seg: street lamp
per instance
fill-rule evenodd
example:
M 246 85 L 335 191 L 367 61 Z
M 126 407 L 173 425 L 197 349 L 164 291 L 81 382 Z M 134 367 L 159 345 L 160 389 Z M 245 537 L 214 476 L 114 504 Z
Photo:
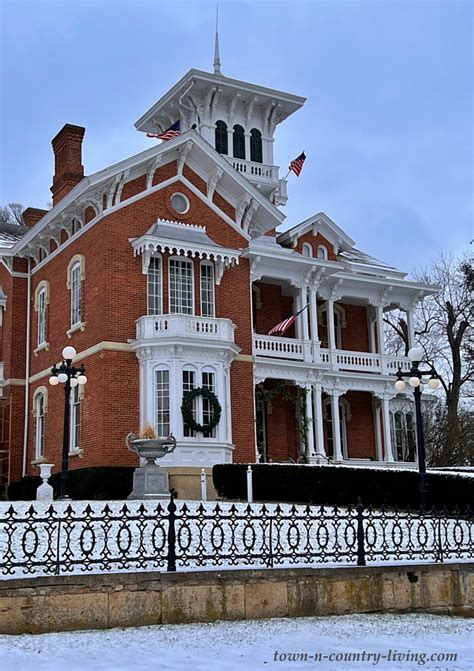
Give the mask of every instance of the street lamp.
M 424 351 L 419 347 L 414 347 L 408 351 L 408 357 L 411 362 L 411 370 L 403 373 L 400 367 L 396 374 L 397 380 L 394 385 L 397 391 L 401 392 L 405 390 L 407 385 L 403 378 L 408 378 L 408 384 L 413 390 L 415 403 L 416 425 L 419 480 L 420 504 L 423 513 L 426 509 L 427 488 L 426 479 L 425 450 L 424 437 L 421 409 L 421 396 L 424 384 L 427 384 L 430 389 L 435 390 L 441 386 L 440 378 L 433 365 L 426 361 L 423 361 Z M 420 363 L 429 366 L 429 370 L 420 369 Z
M 52 375 L 49 379 L 49 384 L 55 386 L 60 383 L 64 384 L 65 397 L 62 460 L 62 465 L 60 485 L 60 499 L 68 498 L 68 465 L 70 434 L 70 393 L 71 389 L 77 386 L 86 384 L 87 380 L 84 365 L 78 367 L 72 366 L 72 361 L 77 353 L 74 347 L 70 346 L 66 346 L 62 352 L 63 362 L 58 365 L 54 365 L 51 371 Z

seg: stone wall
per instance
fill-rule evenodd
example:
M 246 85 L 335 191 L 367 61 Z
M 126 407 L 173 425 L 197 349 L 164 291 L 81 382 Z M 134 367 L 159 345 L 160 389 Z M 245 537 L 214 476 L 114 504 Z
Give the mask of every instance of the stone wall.
M 292 617 L 373 612 L 425 612 L 474 616 L 474 563 L 438 565 L 403 565 L 388 567 L 242 570 L 171 573 L 147 573 L 53 577 L 0 581 L 0 633 L 16 634 L 176 623 L 280 617 Z

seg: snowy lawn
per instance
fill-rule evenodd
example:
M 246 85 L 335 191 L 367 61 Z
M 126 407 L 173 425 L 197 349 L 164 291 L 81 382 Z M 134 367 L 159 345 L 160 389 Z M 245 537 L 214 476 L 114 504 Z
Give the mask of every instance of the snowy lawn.
M 422 669 L 434 671 L 466 671 L 474 669 L 472 619 L 418 614 L 396 615 L 371 614 L 317 618 L 282 619 L 185 625 L 168 625 L 137 628 L 36 635 L 0 636 L 0 669 L 20 671 L 217 671 L 287 671 L 291 670 L 350 671 L 372 669 L 387 671 Z

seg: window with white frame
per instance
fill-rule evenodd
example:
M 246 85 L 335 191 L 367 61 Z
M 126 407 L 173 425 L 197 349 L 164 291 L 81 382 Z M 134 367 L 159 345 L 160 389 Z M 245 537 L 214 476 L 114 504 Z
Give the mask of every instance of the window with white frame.
M 82 319 L 82 297 L 81 274 L 81 264 L 78 260 L 72 267 L 70 271 L 71 308 L 71 327 L 81 323 Z
M 47 343 L 47 313 L 49 301 L 49 283 L 43 279 L 37 286 L 35 294 L 35 309 L 37 313 L 37 348 L 44 347 Z
M 391 413 L 392 427 L 392 437 L 395 448 L 396 457 L 398 461 L 410 462 L 415 460 L 416 454 L 415 427 L 413 413 L 409 412 L 396 411 Z
M 204 317 L 215 317 L 215 300 L 214 277 L 214 265 L 210 262 L 205 261 L 201 263 L 201 315 Z
M 182 374 L 183 398 L 190 391 L 196 388 L 196 370 L 184 368 Z M 187 424 L 183 421 L 183 435 L 186 437 L 192 437 L 196 435 L 196 432 L 193 432 Z M 193 404 L 192 413 L 194 421 L 198 421 L 197 418 L 197 406 L 198 398 L 193 399 Z
M 80 449 L 80 437 L 81 415 L 80 387 L 78 385 L 72 388 L 71 392 L 70 403 L 70 452 L 78 452 Z
M 302 247 L 302 255 L 306 257 L 312 257 L 313 255 L 313 249 L 310 243 L 306 242 L 305 242 Z
M 162 262 L 161 257 L 157 256 L 155 257 L 151 257 L 147 272 L 148 292 L 148 315 L 158 315 L 162 314 Z
M 34 406 L 36 418 L 35 431 L 35 459 L 40 459 L 44 456 L 45 438 L 45 396 L 43 392 L 36 393 Z
M 159 369 L 155 371 L 155 425 L 158 435 L 163 437 L 170 435 L 170 390 L 169 369 Z
M 317 249 L 317 257 L 318 259 L 327 260 L 328 258 L 328 251 L 325 245 L 319 245 Z
M 170 313 L 190 314 L 194 314 L 194 293 L 193 270 L 193 264 L 192 260 L 172 258 L 169 261 L 169 305 Z
M 216 394 L 216 378 L 214 370 L 205 369 L 199 373 L 194 369 L 187 367 L 182 370 L 183 398 L 190 391 L 198 387 L 202 387 L 208 389 Z M 213 414 L 213 408 L 211 402 L 203 396 L 197 396 L 193 401 L 193 405 L 192 412 L 194 421 L 200 424 L 205 425 L 211 421 Z M 193 432 L 183 419 L 183 437 L 195 437 L 201 435 L 195 432 Z M 206 438 L 216 438 L 216 427 L 212 431 L 204 432 L 202 435 Z
M 213 408 L 209 399 L 205 397 L 200 397 L 202 404 L 202 424 L 205 425 L 211 421 L 213 413 Z M 207 389 L 214 393 L 215 393 L 215 372 L 203 370 L 202 373 L 202 387 Z M 210 431 L 203 432 L 204 437 L 211 438 L 216 438 L 216 426 Z

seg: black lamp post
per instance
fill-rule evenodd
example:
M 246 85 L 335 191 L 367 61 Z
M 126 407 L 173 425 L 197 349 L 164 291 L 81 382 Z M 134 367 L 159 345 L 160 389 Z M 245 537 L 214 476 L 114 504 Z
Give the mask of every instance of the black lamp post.
M 60 486 L 60 499 L 68 498 L 68 466 L 70 435 L 70 393 L 71 389 L 77 386 L 86 384 L 87 380 L 84 365 L 78 367 L 72 366 L 72 361 L 77 353 L 73 347 L 67 346 L 62 350 L 63 362 L 57 366 L 55 364 L 51 370 L 52 375 L 49 379 L 49 383 L 53 386 L 63 383 L 65 392 L 63 436 L 62 463 Z
M 396 373 L 397 379 L 395 383 L 395 388 L 400 392 L 405 390 L 406 384 L 403 378 L 408 378 L 408 385 L 413 388 L 414 394 L 416 422 L 417 448 L 419 476 L 420 507 L 423 513 L 426 509 L 427 503 L 427 492 L 424 435 L 421 408 L 421 397 L 422 383 L 427 384 L 431 389 L 435 390 L 439 388 L 441 384 L 438 374 L 432 364 L 423 360 L 424 352 L 420 347 L 415 347 L 409 350 L 408 355 L 411 362 L 411 370 L 403 373 L 400 368 Z M 420 368 L 420 364 L 430 367 L 428 370 Z M 423 376 L 428 377 L 428 380 L 423 380 Z

